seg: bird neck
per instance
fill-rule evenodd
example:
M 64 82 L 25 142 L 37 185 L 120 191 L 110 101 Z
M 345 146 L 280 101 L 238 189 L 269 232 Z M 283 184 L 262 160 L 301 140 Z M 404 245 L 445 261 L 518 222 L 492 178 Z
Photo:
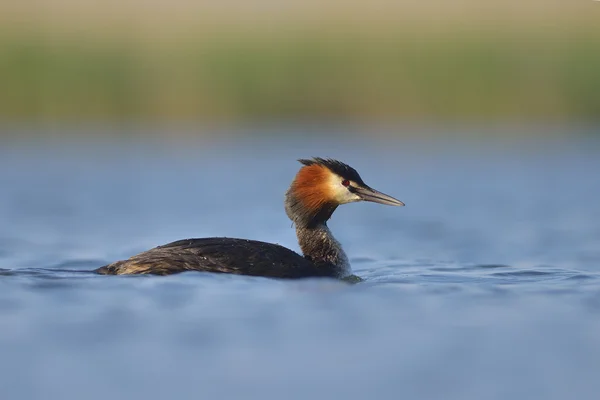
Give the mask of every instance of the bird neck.
M 341 277 L 349 275 L 351 271 L 348 259 L 340 244 L 333 236 L 325 222 L 314 225 L 296 225 L 296 232 L 300 247 L 305 257 L 319 267 L 335 267 L 337 275 Z

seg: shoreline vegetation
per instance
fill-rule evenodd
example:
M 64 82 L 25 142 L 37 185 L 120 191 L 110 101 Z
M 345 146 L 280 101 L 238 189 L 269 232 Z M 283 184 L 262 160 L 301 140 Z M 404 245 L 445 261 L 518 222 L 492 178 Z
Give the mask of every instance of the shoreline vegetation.
M 138 33 L 97 24 L 87 29 L 59 25 L 4 24 L 0 32 L 0 116 L 4 121 L 57 122 L 114 121 L 150 121 L 257 122 L 273 120 L 427 121 L 432 120 L 468 121 L 509 120 L 525 121 L 596 122 L 600 116 L 600 26 L 596 23 L 560 23 L 560 16 L 553 16 L 554 20 L 539 20 L 537 24 L 449 24 L 423 27 L 417 22 L 403 28 L 391 23 L 371 29 L 350 24 L 334 26 L 325 22 L 306 29 L 253 27 L 241 29 L 219 26 L 179 29 L 177 35 Z

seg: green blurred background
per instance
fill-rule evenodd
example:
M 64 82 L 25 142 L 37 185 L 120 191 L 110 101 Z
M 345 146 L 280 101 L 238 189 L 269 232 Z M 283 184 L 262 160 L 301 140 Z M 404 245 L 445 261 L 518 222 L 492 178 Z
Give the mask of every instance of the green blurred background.
M 140 0 L 96 2 L 71 0 L 23 1 L 10 0 L 0 3 L 0 116 L 4 122 L 63 122 L 200 121 L 204 123 L 274 121 L 351 121 L 373 123 L 401 121 L 520 121 L 596 122 L 600 116 L 600 2 L 589 0 L 535 0 L 499 2 L 472 0 L 433 2 L 420 1 L 322 2 L 316 1 L 288 2 L 269 0 L 175 1 Z

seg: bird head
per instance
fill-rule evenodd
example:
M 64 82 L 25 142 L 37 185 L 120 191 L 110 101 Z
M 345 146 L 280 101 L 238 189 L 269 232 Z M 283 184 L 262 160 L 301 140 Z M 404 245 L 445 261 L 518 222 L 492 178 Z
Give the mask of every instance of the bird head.
M 376 190 L 366 184 L 355 169 L 344 163 L 333 159 L 314 158 L 298 160 L 304 165 L 297 174 L 286 194 L 286 212 L 288 216 L 296 225 L 309 226 L 326 222 L 339 205 L 355 202 L 366 201 L 395 206 L 404 206 L 404 203 L 390 196 Z

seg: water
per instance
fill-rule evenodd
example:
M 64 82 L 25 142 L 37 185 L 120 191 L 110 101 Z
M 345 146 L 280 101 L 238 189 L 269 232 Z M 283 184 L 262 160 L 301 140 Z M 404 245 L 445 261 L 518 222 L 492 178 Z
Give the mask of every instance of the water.
M 296 398 L 595 399 L 600 388 L 600 217 L 600 141 L 593 136 L 574 135 L 477 140 L 470 137 L 394 139 L 378 137 L 369 141 L 349 136 L 280 136 L 274 135 L 253 140 L 234 137 L 149 140 L 134 136 L 118 139 L 4 139 L 0 154 L 0 392 L 7 399 L 255 398 L 266 399 Z M 279 281 L 261 278 L 190 273 L 166 277 L 106 277 L 85 272 L 101 265 L 163 243 L 187 237 L 220 236 L 244 237 L 276 242 L 297 250 L 294 232 L 282 209 L 283 194 L 299 165 L 293 160 L 313 155 L 338 157 L 356 168 L 368 184 L 406 202 L 406 208 L 354 203 L 337 210 L 329 226 L 348 252 L 355 273 L 366 281 L 353 286 L 330 280 Z

